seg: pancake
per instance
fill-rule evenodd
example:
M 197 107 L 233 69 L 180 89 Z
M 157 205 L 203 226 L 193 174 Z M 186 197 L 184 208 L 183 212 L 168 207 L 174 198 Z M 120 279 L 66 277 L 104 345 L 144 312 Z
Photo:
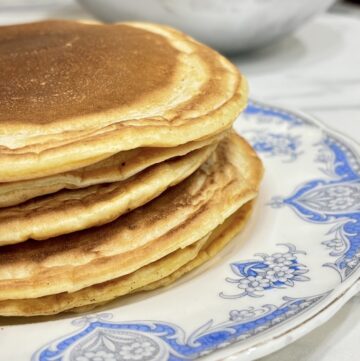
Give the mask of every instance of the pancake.
M 127 23 L 110 25 L 67 21 L 47 21 L 35 23 L 0 27 L 0 83 L 7 85 L 0 88 L 0 183 L 42 177 L 83 167 L 100 161 L 122 151 L 143 147 L 172 147 L 218 134 L 229 127 L 247 103 L 247 83 L 235 67 L 221 55 L 180 32 L 165 26 L 145 23 Z
M 203 240 L 200 251 L 189 262 L 182 265 L 179 261 L 173 269 L 176 268 L 173 272 L 166 276 L 141 287 L 132 289 L 131 293 L 135 293 L 145 291 L 151 291 L 161 287 L 165 287 L 170 285 L 186 274 L 213 258 L 244 228 L 252 212 L 253 205 L 253 201 L 246 204 L 227 219 L 211 233 L 211 235 Z M 23 303 L 18 304 L 12 299 L 11 301 L 0 301 L 0 315 L 4 312 L 10 313 L 9 315 L 17 316 Z M 78 313 L 87 312 L 92 310 L 96 307 L 102 306 L 108 302 L 108 300 L 97 303 L 73 308 L 68 312 Z M 168 257 L 174 260 L 181 251 L 177 251 L 172 254 L 159 261 L 155 262 L 150 265 L 157 265 Z M 31 316 L 31 310 L 29 310 L 27 315 Z M 20 315 L 26 316 L 26 312 Z M 168 272 L 171 267 L 167 267 Z M 141 269 L 133 273 L 142 271 Z M 10 312 L 9 304 L 12 309 Z M 150 276 L 147 280 L 151 280 Z M 30 300 L 25 300 L 30 302 Z
M 238 135 L 231 133 L 217 148 L 208 160 L 192 175 L 176 186 L 171 188 L 154 200 L 108 224 L 40 242 L 30 241 L 20 244 L 2 247 L 0 254 L 0 300 L 35 298 L 65 292 L 75 292 L 84 288 L 129 274 L 179 249 L 184 248 L 203 238 L 243 205 L 255 197 L 262 174 L 262 165 L 251 147 Z
M 174 157 L 182 156 L 202 147 L 219 141 L 223 136 L 222 134 L 202 140 L 190 142 L 176 147 L 164 148 L 139 148 L 118 153 L 104 160 L 83 168 L 77 169 L 63 173 L 40 178 L 8 183 L 0 183 L 0 207 L 7 207 L 17 205 L 33 198 L 53 193 L 63 189 L 75 189 L 84 188 L 92 185 L 122 181 L 131 177 L 149 167 Z
M 0 316 L 24 316 L 47 315 L 55 314 L 69 310 L 72 312 L 82 312 L 87 311 L 121 296 L 131 293 L 146 290 L 150 290 L 170 284 L 185 273 L 200 265 L 217 254 L 245 225 L 250 215 L 252 206 L 251 202 L 242 207 L 227 219 L 210 234 L 186 248 L 178 250 L 128 275 L 103 283 L 88 287 L 73 293 L 64 293 L 33 299 L 11 300 L 0 301 Z
M 168 188 L 178 183 L 187 177 L 200 167 L 211 154 L 217 144 L 213 144 L 194 151 L 184 156 L 162 162 L 124 181 L 97 185 L 78 190 L 68 190 L 44 197 L 36 198 L 18 206 L 0 209 L 0 245 L 13 244 L 21 242 L 31 238 L 37 240 L 41 240 L 104 224 L 112 221 L 121 215 L 146 203 L 160 194 Z
M 163 258 L 139 269 L 131 274 L 102 283 L 87 287 L 78 291 L 71 293 L 63 293 L 31 299 L 10 300 L 0 301 L 0 316 L 24 316 L 47 315 L 54 314 L 75 308 L 81 308 L 90 305 L 94 307 L 98 304 L 110 301 L 116 298 L 130 293 L 134 290 L 150 282 L 154 282 L 170 274 L 193 259 L 198 253 L 202 244 L 206 241 L 208 236 L 183 249 L 178 250 Z
M 252 213 L 253 201 L 246 204 L 232 215 L 220 226 L 214 230 L 209 238 L 202 247 L 197 256 L 187 263 L 183 265 L 167 276 L 158 280 L 148 284 L 135 290 L 136 292 L 153 290 L 158 288 L 168 286 L 187 273 L 200 266 L 214 257 L 240 232 L 245 225 L 251 214 Z

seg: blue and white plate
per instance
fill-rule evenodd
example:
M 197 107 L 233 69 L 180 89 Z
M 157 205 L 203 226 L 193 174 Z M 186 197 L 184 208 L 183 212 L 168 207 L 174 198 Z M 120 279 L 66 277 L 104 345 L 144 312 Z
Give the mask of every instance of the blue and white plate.
M 253 101 L 234 127 L 250 141 L 264 161 L 266 172 L 254 215 L 244 231 L 216 258 L 170 287 L 125 298 L 91 314 L 31 320 L 26 324 L 15 321 L 0 328 L 0 360 L 60 361 L 135 361 L 188 360 L 203 356 L 208 360 L 251 360 L 272 352 L 299 338 L 328 319 L 353 295 L 360 289 L 360 167 L 359 146 L 353 141 L 333 132 L 307 116 Z

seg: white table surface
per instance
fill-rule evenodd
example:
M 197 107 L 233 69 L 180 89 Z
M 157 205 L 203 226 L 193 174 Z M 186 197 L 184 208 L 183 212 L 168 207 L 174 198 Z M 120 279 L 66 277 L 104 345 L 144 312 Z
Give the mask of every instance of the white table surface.
M 314 115 L 334 128 L 360 141 L 360 9 L 342 6 L 333 9 L 332 13 L 322 15 L 280 43 L 253 53 L 232 58 L 249 80 L 252 97 L 262 100 L 305 111 Z M 360 358 L 360 296 L 352 299 L 329 321 L 303 338 L 283 349 L 262 359 L 262 361 L 354 361 Z M 0 24 L 8 24 L 33 21 L 49 18 L 85 19 L 93 17 L 72 0 L 4 1 L 0 0 Z

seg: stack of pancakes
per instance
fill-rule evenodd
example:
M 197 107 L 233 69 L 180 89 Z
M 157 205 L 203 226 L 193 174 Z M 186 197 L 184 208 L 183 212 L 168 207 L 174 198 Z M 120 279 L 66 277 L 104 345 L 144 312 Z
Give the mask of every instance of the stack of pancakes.
M 261 163 L 249 145 L 231 129 L 232 124 L 246 104 L 247 92 L 245 80 L 233 65 L 219 54 L 185 35 L 165 26 L 140 23 L 108 25 L 81 22 L 50 21 L 0 28 L 0 316 L 27 316 L 53 314 L 68 310 L 82 311 L 132 292 L 151 289 L 168 284 L 215 255 L 243 226 L 251 211 L 251 201 L 256 197 L 262 173 Z

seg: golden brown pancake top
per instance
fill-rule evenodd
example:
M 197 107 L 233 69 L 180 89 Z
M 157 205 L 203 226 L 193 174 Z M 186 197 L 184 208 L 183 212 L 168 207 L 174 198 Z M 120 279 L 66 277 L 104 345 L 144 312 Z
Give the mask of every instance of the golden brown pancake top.
M 0 125 L 17 122 L 22 123 L 44 124 L 63 119 L 86 115 L 133 104 L 143 97 L 167 85 L 175 71 L 177 52 L 162 36 L 137 28 L 125 25 L 100 25 L 61 21 L 48 21 L 37 23 L 0 27 Z

